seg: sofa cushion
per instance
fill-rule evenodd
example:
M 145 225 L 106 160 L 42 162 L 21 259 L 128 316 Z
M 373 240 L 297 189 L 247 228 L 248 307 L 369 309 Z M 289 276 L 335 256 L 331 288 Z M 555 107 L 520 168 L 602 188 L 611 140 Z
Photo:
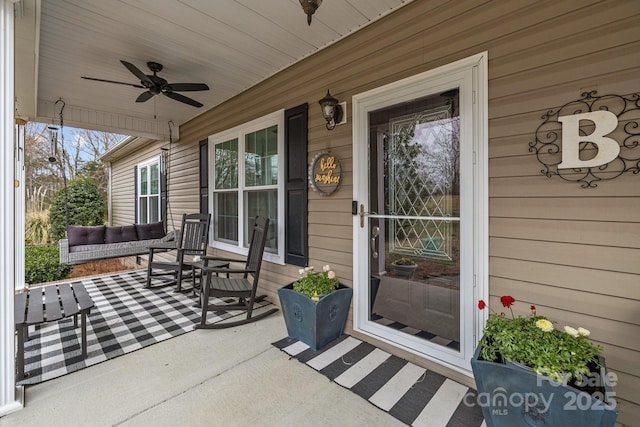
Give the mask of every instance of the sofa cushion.
M 67 226 L 67 234 L 70 246 L 93 244 L 100 244 L 104 243 L 105 235 L 105 226 Z
M 105 238 L 104 240 L 106 244 L 113 243 L 125 242 L 138 240 L 136 229 L 134 225 L 129 225 L 127 226 L 107 226 L 105 230 Z
M 138 238 L 140 240 L 159 239 L 165 236 L 164 226 L 162 222 L 155 222 L 157 223 L 143 224 L 136 224 L 135 226 Z

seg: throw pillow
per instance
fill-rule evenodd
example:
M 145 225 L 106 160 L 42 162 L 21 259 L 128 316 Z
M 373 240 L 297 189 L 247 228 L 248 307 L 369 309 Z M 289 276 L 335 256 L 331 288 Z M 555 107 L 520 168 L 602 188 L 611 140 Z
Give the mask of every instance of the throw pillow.
M 138 240 L 137 235 L 136 229 L 134 225 L 129 225 L 127 226 L 107 226 L 105 232 L 105 243 L 118 243 L 123 242 L 134 241 Z
M 67 234 L 70 246 L 86 245 L 91 244 L 103 244 L 105 235 L 105 226 L 67 226 Z
M 164 226 L 162 222 L 155 222 L 157 223 L 143 224 L 135 224 L 137 235 L 139 240 L 159 239 L 165 236 Z

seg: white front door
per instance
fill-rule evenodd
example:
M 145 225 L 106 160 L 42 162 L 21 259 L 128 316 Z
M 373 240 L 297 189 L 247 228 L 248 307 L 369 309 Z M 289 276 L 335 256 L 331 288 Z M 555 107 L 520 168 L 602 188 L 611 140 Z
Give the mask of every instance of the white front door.
M 355 96 L 353 100 L 354 132 L 354 199 L 358 211 L 354 218 L 354 329 L 448 366 L 461 372 L 470 373 L 470 362 L 481 328 L 481 316 L 476 306 L 477 299 L 486 297 L 487 233 L 486 53 Z

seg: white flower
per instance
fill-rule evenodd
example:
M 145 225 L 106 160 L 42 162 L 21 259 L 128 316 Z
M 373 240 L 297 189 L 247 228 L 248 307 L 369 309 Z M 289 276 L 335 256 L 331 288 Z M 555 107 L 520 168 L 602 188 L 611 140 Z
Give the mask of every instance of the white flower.
M 326 264 L 328 265 L 324 265 L 323 267 L 323 271 L 326 272 L 330 271 L 331 269 L 330 265 Z
M 579 335 L 585 337 L 589 337 L 590 335 L 590 331 L 587 329 L 580 327 L 579 326 L 578 331 Z
M 574 329 L 574 328 L 569 326 L 565 326 L 564 329 L 566 333 L 572 336 L 577 338 L 580 334 L 579 334 L 578 330 Z
M 304 275 L 306 271 L 304 268 L 302 268 L 298 270 L 299 275 Z

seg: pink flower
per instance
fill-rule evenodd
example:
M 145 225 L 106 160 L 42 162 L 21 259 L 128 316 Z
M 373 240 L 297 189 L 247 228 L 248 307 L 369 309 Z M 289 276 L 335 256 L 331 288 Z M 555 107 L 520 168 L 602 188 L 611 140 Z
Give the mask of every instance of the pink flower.
M 335 272 L 333 271 L 328 271 L 327 273 L 327 277 L 330 279 L 334 279 L 336 276 Z

